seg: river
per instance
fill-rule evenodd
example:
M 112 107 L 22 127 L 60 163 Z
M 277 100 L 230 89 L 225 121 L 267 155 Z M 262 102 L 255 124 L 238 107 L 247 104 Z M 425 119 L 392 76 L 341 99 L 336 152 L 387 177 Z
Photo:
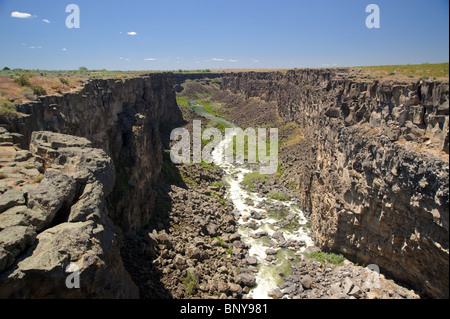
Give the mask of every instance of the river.
M 249 245 L 249 255 L 255 257 L 257 261 L 255 277 L 257 285 L 248 293 L 247 298 L 260 299 L 270 298 L 269 293 L 277 288 L 284 281 L 284 277 L 292 274 L 292 266 L 298 263 L 300 254 L 308 247 L 314 245 L 308 226 L 308 220 L 295 201 L 283 201 L 272 198 L 267 194 L 260 194 L 249 190 L 242 185 L 245 176 L 253 172 L 252 168 L 246 164 L 226 163 L 223 152 L 224 145 L 230 141 L 225 138 L 212 153 L 214 162 L 218 166 L 225 172 L 223 182 L 227 189 L 227 197 L 232 201 L 238 216 L 238 232 L 243 242 Z M 207 112 L 202 105 L 192 101 L 190 105 L 191 109 L 199 115 L 223 124 L 228 127 L 237 127 L 235 124 Z M 253 228 L 247 227 L 248 223 L 252 223 Z M 289 219 L 288 225 L 284 222 Z M 262 231 L 264 236 L 259 237 Z

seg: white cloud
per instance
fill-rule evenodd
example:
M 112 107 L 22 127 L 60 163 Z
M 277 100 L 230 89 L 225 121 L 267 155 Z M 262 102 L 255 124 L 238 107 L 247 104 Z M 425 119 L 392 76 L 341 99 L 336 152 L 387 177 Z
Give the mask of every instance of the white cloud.
M 213 58 L 210 60 L 215 61 L 224 61 L 224 59 L 217 58 Z
M 51 21 L 47 19 L 43 19 L 42 21 L 46 23 L 51 23 Z
M 67 49 L 66 48 L 62 48 L 62 51 L 67 51 Z
M 15 11 L 11 13 L 11 17 L 18 18 L 26 19 L 34 17 L 30 14 L 28 13 L 24 13 Z
M 255 63 L 259 63 L 260 61 L 255 59 L 251 59 L 251 61 Z
M 155 61 L 158 59 L 152 58 L 147 58 L 143 60 L 147 61 Z
M 133 31 L 129 32 L 126 33 L 129 35 L 133 35 L 131 36 L 137 35 L 137 33 Z
M 231 59 L 230 58 L 229 62 L 234 62 L 232 63 L 236 62 L 239 62 L 239 60 Z

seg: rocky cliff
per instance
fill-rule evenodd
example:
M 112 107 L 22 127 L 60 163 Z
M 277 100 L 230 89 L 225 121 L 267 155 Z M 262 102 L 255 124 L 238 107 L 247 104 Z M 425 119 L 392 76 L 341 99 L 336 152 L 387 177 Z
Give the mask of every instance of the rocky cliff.
M 300 131 L 299 142 L 282 151 L 281 159 L 288 172 L 283 177 L 285 183 L 292 183 L 300 194 L 303 207 L 310 212 L 316 244 L 326 249 L 340 252 L 362 264 L 376 264 L 386 273 L 413 286 L 424 294 L 433 297 L 448 297 L 449 268 L 448 196 L 449 83 L 430 82 L 418 82 L 402 83 L 367 80 L 350 75 L 349 70 L 328 70 L 293 70 L 286 73 L 241 73 L 224 75 L 222 87 L 224 92 L 245 101 L 257 99 L 274 104 L 278 115 L 286 122 L 295 122 Z M 247 103 L 238 108 L 242 118 L 252 117 Z M 253 124 L 250 118 L 245 124 Z
M 120 80 L 90 80 L 82 90 L 60 96 L 47 96 L 36 102 L 21 105 L 16 108 L 25 115 L 9 123 L 11 130 L 25 136 L 23 148 L 28 148 L 32 132 L 43 130 L 88 138 L 94 147 L 103 149 L 114 161 L 117 175 L 115 186 L 112 191 L 112 195 L 108 198 L 110 215 L 116 224 L 126 231 L 136 230 L 146 224 L 150 218 L 154 203 L 155 194 L 153 186 L 161 171 L 162 159 L 161 139 L 159 133 L 161 126 L 182 121 L 181 113 L 177 106 L 173 87 L 174 79 L 172 74 L 153 74 L 137 78 Z
M 121 255 L 122 231 L 131 232 L 146 226 L 152 216 L 156 193 L 154 189 L 162 169 L 162 142 L 160 134 L 167 127 L 182 120 L 181 113 L 176 105 L 173 74 L 154 74 L 137 78 L 120 80 L 91 80 L 79 91 L 58 96 L 48 96 L 34 102 L 17 106 L 18 113 L 2 118 L 0 137 L 0 288 L 0 298 L 139 298 L 139 290 L 123 266 Z M 80 289 L 68 289 L 64 281 L 76 268 L 79 272 Z
M 0 198 L 0 298 L 135 298 L 139 296 L 138 289 L 125 269 L 120 257 L 121 231 L 111 222 L 105 198 L 113 191 L 115 176 L 114 164 L 103 150 L 94 148 L 87 139 L 50 132 L 32 132 L 30 147 L 30 152 L 18 150 L 11 142 L 3 141 L 2 146 L 1 161 L 3 174 Z M 66 277 L 77 274 L 79 287 L 70 289 L 66 284 Z M 7 139 L 9 134 L 3 128 L 2 138 Z

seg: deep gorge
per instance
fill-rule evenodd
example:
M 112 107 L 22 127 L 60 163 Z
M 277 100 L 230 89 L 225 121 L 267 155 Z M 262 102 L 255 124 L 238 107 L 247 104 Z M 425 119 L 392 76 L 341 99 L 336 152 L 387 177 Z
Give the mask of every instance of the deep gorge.
M 281 163 L 287 168 L 280 182 L 295 184 L 295 191 L 303 208 L 309 212 L 316 245 L 325 250 L 342 253 L 351 260 L 363 264 L 377 264 L 385 274 L 411 286 L 424 296 L 436 298 L 448 298 L 448 94 L 448 83 L 429 82 L 393 83 L 355 79 L 344 70 L 293 70 L 286 72 L 189 75 L 153 74 L 139 78 L 120 80 L 90 80 L 80 92 L 43 98 L 39 101 L 17 106 L 23 116 L 1 119 L 8 131 L 18 135 L 17 144 L 43 159 L 44 181 L 38 187 L 71 187 L 75 195 L 54 206 L 83 206 L 78 217 L 63 216 L 64 223 L 54 226 L 51 215 L 41 224 L 32 223 L 34 235 L 27 234 L 26 240 L 14 242 L 8 252 L 2 252 L 0 283 L 2 297 L 42 297 L 53 295 L 60 297 L 104 297 L 137 298 L 138 289 L 124 266 L 119 252 L 124 236 L 146 229 L 156 209 L 155 200 L 161 196 L 159 185 L 164 168 L 164 148 L 168 147 L 168 133 L 172 127 L 183 124 L 183 110 L 177 105 L 175 92 L 186 79 L 222 78 L 221 88 L 212 98 L 222 103 L 232 119 L 245 127 L 261 125 L 261 107 L 265 107 L 278 118 L 295 124 L 302 135 L 301 140 L 280 152 Z M 66 232 L 61 228 L 76 225 L 91 229 L 91 237 L 98 242 L 86 252 L 82 249 L 91 239 L 75 240 L 75 245 L 65 248 L 84 252 L 72 253 L 69 259 L 59 256 L 51 266 L 39 264 L 39 252 L 60 247 L 58 240 L 52 237 L 56 230 L 76 237 L 77 231 Z M 97 284 L 87 290 L 69 291 L 63 288 L 65 276 L 62 265 L 81 257 L 90 261 L 82 271 Z M 178 246 L 159 233 L 149 237 L 148 242 L 154 246 Z M 224 216 L 215 216 L 228 228 L 224 231 L 229 239 L 235 228 L 231 220 L 225 221 L 225 215 L 233 213 L 221 207 Z M 48 131 L 88 139 L 70 141 L 44 133 L 38 137 L 35 131 Z M 184 254 L 201 261 L 207 259 L 198 248 L 206 245 L 200 243 Z M 186 270 L 187 266 L 178 253 L 170 256 L 179 271 Z M 207 224 L 201 226 L 207 236 L 221 235 L 221 231 Z M 104 150 L 89 161 L 85 152 L 88 148 Z M 51 165 L 76 181 L 48 173 Z M 32 208 L 33 190 L 20 207 Z M 96 199 L 88 201 L 89 190 L 101 188 Z M 213 181 L 220 173 L 198 173 Z M 230 296 L 239 296 L 243 289 L 235 286 Z M 36 284 L 47 278 L 61 278 L 48 281 L 44 288 Z M 92 167 L 92 160 L 99 167 L 107 167 L 99 173 Z M 191 195 L 180 189 L 181 201 Z M 67 161 L 73 155 L 82 165 Z M 114 170 L 104 157 L 109 156 L 114 164 Z M 199 194 L 197 200 L 209 201 Z M 47 206 L 38 201 L 43 211 Z M 231 279 L 235 274 L 231 272 L 226 275 Z M 147 254 L 154 257 L 155 252 L 151 250 Z M 97 205 L 103 207 L 95 213 Z

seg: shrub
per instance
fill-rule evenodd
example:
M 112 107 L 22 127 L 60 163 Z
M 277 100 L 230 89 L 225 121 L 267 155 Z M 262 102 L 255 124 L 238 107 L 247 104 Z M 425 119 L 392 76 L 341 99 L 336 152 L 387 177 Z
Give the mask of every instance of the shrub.
M 287 196 L 279 193 L 273 192 L 272 192 L 268 195 L 272 198 L 280 201 L 289 201 L 291 200 L 291 196 Z
M 183 284 L 185 288 L 185 293 L 189 296 L 191 296 L 194 292 L 195 288 L 197 284 L 197 280 L 195 276 L 190 272 L 188 271 L 186 276 L 183 280 Z
M 13 103 L 7 99 L 3 97 L 0 96 L 0 115 L 7 114 L 16 113 L 15 107 Z
M 59 78 L 59 81 L 64 85 L 70 86 L 69 85 L 69 83 L 67 79 L 63 78 Z
M 344 256 L 340 254 L 329 253 L 321 252 L 315 252 L 311 253 L 306 253 L 305 255 L 310 258 L 316 259 L 318 261 L 322 264 L 329 263 L 329 264 L 338 265 L 342 265 L 345 260 Z
M 22 74 L 24 77 L 31 78 L 35 77 L 38 75 L 35 73 L 30 71 L 26 71 Z
M 28 79 L 27 77 L 22 74 L 18 77 L 14 79 L 14 82 L 22 86 L 30 86 L 31 84 Z
M 44 177 L 41 173 L 40 175 L 35 178 L 34 181 L 36 183 L 40 183 Z
M 31 88 L 27 87 L 26 88 L 22 88 L 20 91 L 20 94 L 26 98 L 33 101 L 36 100 L 37 96 L 35 95 L 33 90 Z
M 36 86 L 30 85 L 30 89 L 32 89 L 34 94 L 38 96 L 46 95 L 47 93 L 45 89 L 41 86 Z

